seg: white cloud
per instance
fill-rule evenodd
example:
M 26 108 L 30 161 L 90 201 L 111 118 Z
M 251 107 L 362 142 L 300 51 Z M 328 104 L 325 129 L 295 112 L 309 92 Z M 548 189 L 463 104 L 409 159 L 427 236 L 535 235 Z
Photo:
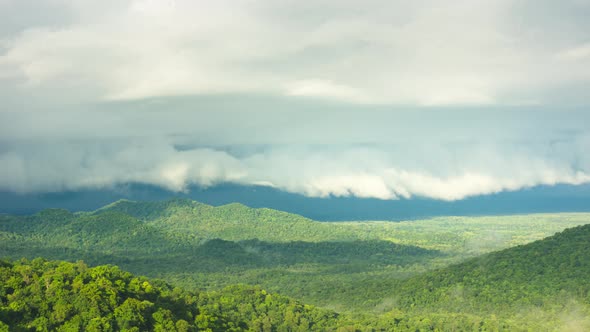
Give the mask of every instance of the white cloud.
M 526 148 L 525 154 L 475 145 L 459 151 L 449 147 L 440 147 L 442 157 L 453 155 L 465 161 L 454 166 L 443 158 L 430 166 L 421 160 L 429 159 L 418 151 L 400 156 L 393 151 L 375 147 L 333 149 L 329 148 L 311 149 L 280 146 L 238 157 L 225 151 L 206 148 L 178 151 L 171 144 L 156 140 L 149 142 L 129 142 L 103 143 L 91 145 L 62 142 L 49 142 L 23 146 L 17 145 L 0 154 L 0 189 L 25 192 L 32 191 L 52 191 L 107 187 L 133 182 L 157 185 L 173 191 L 185 191 L 190 185 L 211 186 L 220 183 L 261 184 L 313 197 L 344 196 L 385 199 L 408 198 L 418 196 L 444 200 L 457 200 L 472 196 L 526 188 L 539 185 L 590 183 L 590 163 L 565 158 L 570 152 L 563 154 L 564 158 L 554 159 L 543 157 L 551 148 L 547 146 L 533 150 Z M 567 145 L 569 150 L 588 149 L 587 139 L 581 138 Z M 485 154 L 493 163 L 479 157 L 478 154 Z
M 349 101 L 359 103 L 370 103 L 371 101 L 376 102 L 361 92 L 351 87 L 320 79 L 309 79 L 307 80 L 303 80 L 297 81 L 287 84 L 286 89 L 286 94 L 290 96 L 297 96 L 316 97 L 334 99 L 344 101 Z
M 266 185 L 319 198 L 331 195 L 392 199 L 416 195 L 447 200 L 547 184 L 588 182 L 590 167 L 587 110 L 561 106 L 588 105 L 587 87 L 590 82 L 589 27 L 584 3 L 572 2 L 455 1 L 441 6 L 439 1 L 323 1 L 319 2 L 146 0 L 126 1 L 47 0 L 25 3 L 13 0 L 0 4 L 0 188 L 17 191 L 54 191 L 142 182 L 181 192 L 193 184 L 212 186 L 224 182 Z M 35 6 L 43 7 L 43 18 L 32 11 Z M 2 15 L 19 17 L 19 21 L 3 20 Z
M 590 57 L 590 43 L 586 43 L 581 45 L 577 45 L 573 47 L 560 52 L 558 55 L 560 58 L 568 60 L 576 60 L 589 59 Z
M 51 86 L 62 86 L 64 91 L 78 91 L 88 100 L 111 99 L 139 99 L 148 97 L 220 93 L 261 93 L 307 97 L 321 97 L 355 103 L 388 103 L 410 105 L 518 104 L 525 100 L 547 100 L 544 91 L 569 83 L 590 80 L 590 73 L 583 69 L 587 61 L 571 64 L 571 58 L 586 59 L 590 27 L 584 18 L 568 13 L 566 19 L 579 28 L 574 30 L 539 13 L 537 1 L 516 6 L 510 1 L 462 1 L 442 6 L 435 0 L 411 4 L 399 1 L 374 1 L 361 5 L 357 2 L 326 1 L 311 5 L 303 2 L 277 3 L 270 1 L 218 1 L 158 0 L 101 2 L 101 7 L 87 1 L 57 1 L 72 18 L 60 24 L 41 21 L 4 38 L 5 52 L 0 57 L 0 77 L 12 77 L 11 86 L 25 80 L 24 90 L 37 95 L 55 93 Z M 73 96 L 62 92 L 61 99 L 68 100 Z M 577 4 L 567 3 L 562 6 L 568 8 Z M 539 25 L 532 24 L 538 20 L 544 21 Z M 22 16 L 31 15 L 23 9 Z

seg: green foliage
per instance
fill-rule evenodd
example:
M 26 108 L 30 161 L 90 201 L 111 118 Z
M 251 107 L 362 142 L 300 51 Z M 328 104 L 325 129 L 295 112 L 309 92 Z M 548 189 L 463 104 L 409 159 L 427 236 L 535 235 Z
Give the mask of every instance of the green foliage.
M 334 239 L 341 239 L 344 234 L 339 233 L 334 236 L 330 231 L 330 227 L 295 214 L 265 208 L 255 209 L 236 203 L 216 207 L 184 199 L 173 199 L 168 201 L 156 202 L 136 202 L 121 200 L 96 211 L 95 214 L 114 211 L 124 213 L 139 219 L 178 238 L 179 237 L 193 241 L 198 240 L 218 238 L 235 241 L 258 238 L 262 240 L 275 241 L 286 241 L 303 240 L 308 241 Z M 354 239 L 354 234 L 350 233 L 346 237 Z
M 492 312 L 502 307 L 513 311 L 517 308 L 536 306 L 541 307 L 549 305 L 564 306 L 574 300 L 583 303 L 590 303 L 590 259 L 590 224 L 568 229 L 545 239 L 471 259 L 463 263 L 427 273 L 404 281 L 397 289 L 398 303 L 404 307 L 418 306 L 425 308 L 442 308 L 458 311 L 468 308 L 472 311 L 483 311 Z
M 173 289 L 163 283 L 153 284 L 147 279 L 136 277 L 113 266 L 102 266 L 89 268 L 83 263 L 52 262 L 39 259 L 29 261 L 3 262 L 0 271 L 0 320 L 17 330 L 36 330 L 40 331 L 55 330 L 72 331 L 87 330 L 91 331 L 138 330 L 152 330 L 159 323 L 153 316 L 160 310 L 169 310 L 168 320 L 175 322 L 180 320 L 191 321 L 198 313 L 198 309 L 189 306 L 186 298 L 173 293 Z
M 491 319 L 459 314 L 447 315 L 431 314 L 418 316 L 395 311 L 380 316 L 364 315 L 350 316 L 308 305 L 281 295 L 270 293 L 261 288 L 243 285 L 233 285 L 217 291 L 195 293 L 173 288 L 166 283 L 135 276 L 114 266 L 87 267 L 83 262 L 71 263 L 36 259 L 31 261 L 23 260 L 14 262 L 0 261 L 0 329 L 22 331 L 176 331 L 368 331 L 414 331 L 419 330 L 442 331 L 450 328 L 463 329 L 476 329 L 484 324 L 495 327 L 502 325 L 518 331 L 520 326 L 503 322 L 491 316 Z
M 83 262 L 71 263 L 36 259 L 32 261 L 23 260 L 14 262 L 1 261 L 0 278 L 0 328 L 10 327 L 15 330 L 104 331 L 191 331 L 198 329 L 210 329 L 214 331 L 277 330 L 296 330 L 307 331 L 334 330 L 340 323 L 337 313 L 308 306 L 283 296 L 268 293 L 260 288 L 238 285 L 217 292 L 189 293 L 160 282 L 134 276 L 114 266 L 100 266 L 89 269 Z
M 521 246 L 567 228 L 587 223 L 589 214 L 548 214 L 490 217 L 450 217 L 404 222 L 317 222 L 295 215 L 268 209 L 252 209 L 238 203 L 215 207 L 188 200 L 175 199 L 161 202 L 120 201 L 93 212 L 72 213 L 58 209 L 46 210 L 32 216 L 0 216 L 0 257 L 43 257 L 76 261 L 82 259 L 91 265 L 115 264 L 134 273 L 160 278 L 186 289 L 200 289 L 200 293 L 178 295 L 189 302 L 162 306 L 150 296 L 157 296 L 159 287 L 154 282 L 130 282 L 132 292 L 143 292 L 145 299 L 139 296 L 119 298 L 111 293 L 100 293 L 99 284 L 86 289 L 80 295 L 97 301 L 88 308 L 95 314 L 111 309 L 113 317 L 73 315 L 69 301 L 56 301 L 29 312 L 30 318 L 40 311 L 52 313 L 33 318 L 26 329 L 61 322 L 60 330 L 75 330 L 85 324 L 87 330 L 102 331 L 112 329 L 144 330 L 241 329 L 268 330 L 378 330 L 557 330 L 587 326 L 589 292 L 583 280 L 589 279 L 587 244 L 589 239 L 587 227 L 566 231 L 546 240 Z M 270 298 L 280 298 L 281 307 L 269 306 L 262 289 L 300 299 L 312 304 L 339 311 L 341 315 L 311 307 L 318 316 L 299 316 L 308 307 L 275 294 Z M 0 309 L 0 332 L 11 310 L 29 310 L 25 301 L 14 301 Z M 21 276 L 27 276 L 33 264 L 0 263 L 15 266 Z M 179 315 L 179 308 L 198 303 L 198 310 Z M 510 247 L 515 248 L 482 256 L 478 255 Z M 37 294 L 29 290 L 24 298 Z M 280 325 L 280 321 L 291 321 L 290 325 Z M 35 295 L 39 304 L 45 299 Z M 262 285 L 253 287 L 234 284 Z

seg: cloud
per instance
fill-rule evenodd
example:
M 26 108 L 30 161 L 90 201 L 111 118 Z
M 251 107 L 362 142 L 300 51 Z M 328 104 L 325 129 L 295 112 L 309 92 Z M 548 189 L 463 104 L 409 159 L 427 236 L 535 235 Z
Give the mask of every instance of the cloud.
M 286 94 L 290 96 L 299 96 L 314 97 L 327 98 L 345 101 L 349 101 L 359 103 L 371 102 L 371 98 L 370 98 L 360 91 L 358 91 L 351 87 L 342 85 L 329 81 L 318 79 L 310 79 L 308 80 L 297 81 L 287 84 L 286 89 Z
M 192 185 L 213 186 L 219 183 L 261 184 L 314 197 L 349 196 L 391 199 L 419 196 L 450 200 L 540 185 L 588 183 L 590 137 L 587 93 L 590 82 L 590 60 L 588 53 L 590 7 L 583 1 L 458 1 L 442 6 L 436 1 L 321 1 L 317 2 L 146 0 L 121 1 L 9 0 L 0 4 L 0 189 L 23 192 L 54 191 L 113 186 L 129 182 L 149 183 L 180 192 Z
M 7 26 L 1 31 L 0 82 L 41 98 L 95 100 L 123 100 L 196 94 L 256 93 L 332 99 L 355 103 L 377 103 L 426 106 L 451 105 L 519 104 L 533 100 L 545 103 L 586 102 L 582 94 L 573 100 L 546 95 L 545 91 L 569 84 L 590 81 L 589 60 L 586 55 L 590 26 L 583 14 L 589 7 L 580 1 L 562 2 L 557 6 L 530 1 L 515 4 L 510 1 L 461 1 L 441 6 L 435 0 L 409 4 L 399 1 L 371 1 L 362 4 L 346 1 L 322 1 L 317 3 L 258 1 L 219 1 L 157 0 L 105 1 L 99 6 L 89 1 L 44 0 L 36 4 L 62 20 L 41 19 L 32 9 L 13 0 L 4 5 L 28 23 Z M 567 19 L 555 20 L 554 12 Z M 63 91 L 76 91 L 75 96 Z
M 462 109 L 396 109 L 394 113 L 385 106 L 364 105 L 351 107 L 346 105 L 249 96 L 217 96 L 213 97 L 183 97 L 104 103 L 80 110 L 78 105 L 71 105 L 59 111 L 0 112 L 0 190 L 23 192 L 50 192 L 88 188 L 107 188 L 127 183 L 146 183 L 177 191 L 185 191 L 193 185 L 206 187 L 226 183 L 266 185 L 290 192 L 316 197 L 347 196 L 386 199 L 409 198 L 417 196 L 443 200 L 457 200 L 473 196 L 544 185 L 585 183 L 589 181 L 590 161 L 587 152 L 590 148 L 589 113 L 583 109 L 549 110 L 537 107 Z
M 437 147 L 441 153 L 437 163 L 425 167 L 428 156 L 423 156 L 417 151 L 400 156 L 394 147 L 306 147 L 268 146 L 257 152 L 240 154 L 221 148 L 199 148 L 180 150 L 174 148 L 174 143 L 160 140 L 131 140 L 84 144 L 73 142 L 40 142 L 5 146 L 0 156 L 0 189 L 20 192 L 74 190 L 85 188 L 105 188 L 127 183 L 142 183 L 160 186 L 173 191 L 184 191 L 191 185 L 210 186 L 222 183 L 261 184 L 312 197 L 347 196 L 384 199 L 410 198 L 416 196 L 445 200 L 457 200 L 472 196 L 558 183 L 579 184 L 590 182 L 590 165 L 587 161 L 573 160 L 566 158 L 576 154 L 561 152 L 563 158 L 555 159 L 545 157 L 551 148 L 547 146 L 519 153 L 477 145 L 466 148 Z M 581 138 L 561 146 L 585 151 L 589 148 L 587 138 Z M 451 154 L 464 161 L 454 166 L 449 161 Z
M 571 48 L 564 50 L 558 55 L 562 58 L 570 60 L 581 60 L 585 59 L 590 58 L 590 43 L 586 43 L 584 44 L 575 46 Z

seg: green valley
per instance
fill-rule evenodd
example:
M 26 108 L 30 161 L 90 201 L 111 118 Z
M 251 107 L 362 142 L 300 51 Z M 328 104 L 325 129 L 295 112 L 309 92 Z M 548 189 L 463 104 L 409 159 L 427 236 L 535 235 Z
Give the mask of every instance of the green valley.
M 318 222 L 296 215 L 270 209 L 254 209 L 237 203 L 216 207 L 184 199 L 156 202 L 119 201 L 92 212 L 71 212 L 58 209 L 46 210 L 31 216 L 0 215 L 0 257 L 15 259 L 41 257 L 75 262 L 81 260 L 91 266 L 112 264 L 136 274 L 163 280 L 170 285 L 201 294 L 222 294 L 238 284 L 255 293 L 263 290 L 310 304 L 345 320 L 325 326 L 350 326 L 386 330 L 420 326 L 426 330 L 456 322 L 459 329 L 475 324 L 469 329 L 489 330 L 486 325 L 516 329 L 540 326 L 557 329 L 561 321 L 555 317 L 560 308 L 576 317 L 573 324 L 585 324 L 584 316 L 588 311 L 588 291 L 582 281 L 590 276 L 587 266 L 590 253 L 584 248 L 590 237 L 589 227 L 590 214 L 575 213 L 480 217 L 447 217 L 401 222 L 374 221 L 354 222 Z M 193 327 L 195 311 L 189 319 L 178 315 Z M 241 324 L 251 329 L 253 322 Z

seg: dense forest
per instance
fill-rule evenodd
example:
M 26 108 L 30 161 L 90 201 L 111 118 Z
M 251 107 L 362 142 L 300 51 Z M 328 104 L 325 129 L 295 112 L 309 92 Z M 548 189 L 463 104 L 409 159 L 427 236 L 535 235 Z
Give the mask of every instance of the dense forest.
M 424 306 L 435 303 L 441 307 L 461 309 L 464 305 L 490 311 L 499 305 L 505 306 L 542 305 L 546 300 L 566 294 L 570 297 L 586 302 L 590 302 L 590 284 L 584 281 L 590 277 L 590 249 L 588 245 L 590 238 L 590 224 L 567 229 L 543 240 L 485 255 L 440 270 L 436 270 L 410 279 L 404 283 L 404 291 L 400 295 L 400 303 Z M 462 289 L 461 296 L 455 296 L 458 289 Z
M 337 313 L 308 306 L 279 295 L 269 294 L 259 288 L 242 286 L 234 286 L 218 292 L 202 293 L 188 292 L 172 287 L 165 283 L 135 276 L 114 266 L 87 267 L 83 262 L 71 263 L 37 259 L 30 261 L 0 262 L 0 330 L 4 330 L 43 331 L 55 330 L 64 331 L 147 331 L 192 331 L 197 330 L 231 331 L 254 330 L 270 331 L 274 329 L 299 331 L 333 329 L 339 325 Z
M 571 329 L 577 331 L 590 330 L 590 247 L 590 224 L 568 229 L 540 241 L 484 255 L 459 264 L 436 270 L 404 280 L 396 287 L 397 305 L 401 308 L 417 308 L 424 312 L 440 311 L 461 312 L 470 312 L 476 314 L 490 314 L 499 313 L 533 321 L 552 322 L 555 329 Z
M 310 306 L 284 296 L 269 293 L 258 287 L 239 285 L 230 286 L 218 291 L 200 292 L 177 289 L 164 282 L 135 276 L 114 266 L 89 267 L 81 261 L 74 263 L 36 259 L 10 262 L 0 260 L 0 331 L 193 331 L 362 331 L 473 330 L 493 331 L 502 330 L 523 330 L 526 326 L 509 322 L 503 322 L 492 316 L 484 318 L 465 314 L 429 314 L 413 315 L 395 311 L 380 315 L 342 315 L 330 310 Z
M 215 207 L 188 200 L 175 199 L 161 202 L 119 201 L 96 211 L 72 213 L 66 210 L 50 209 L 31 216 L 0 215 L 0 256 L 10 260 L 3 262 L 0 321 L 23 330 L 34 330 L 38 323 L 50 329 L 76 330 L 100 316 L 96 331 L 122 329 L 116 311 L 130 298 L 144 320 L 133 324 L 141 330 L 162 330 L 163 323 L 152 316 L 167 317 L 166 330 L 193 330 L 208 327 L 214 330 L 386 330 L 573 330 L 588 327 L 590 295 L 585 280 L 590 279 L 590 253 L 587 247 L 590 236 L 587 214 L 548 214 L 492 217 L 452 217 L 406 222 L 318 222 L 295 215 L 270 209 L 252 209 L 238 203 Z M 61 294 L 68 300 L 67 316 L 54 313 L 57 301 L 48 290 L 49 275 L 60 275 Z M 95 298 L 96 311 L 82 296 L 80 282 L 104 287 L 107 278 L 110 286 Z M 148 294 L 140 288 L 129 286 L 132 279 L 148 283 L 156 293 Z M 259 309 L 269 295 L 275 308 Z M 35 257 L 69 261 L 73 263 L 46 261 Z M 293 316 L 300 317 L 286 325 L 280 323 Z M 152 278 L 136 277 L 122 270 Z M 21 300 L 27 297 L 36 298 L 30 303 Z

